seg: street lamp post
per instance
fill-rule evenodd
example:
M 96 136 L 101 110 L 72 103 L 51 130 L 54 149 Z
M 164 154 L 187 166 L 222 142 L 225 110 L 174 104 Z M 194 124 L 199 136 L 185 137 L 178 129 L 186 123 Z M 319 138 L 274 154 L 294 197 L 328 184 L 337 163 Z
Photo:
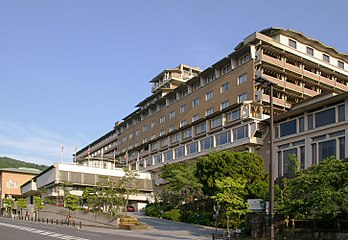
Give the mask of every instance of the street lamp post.
M 256 79 L 255 81 L 265 86 L 269 87 L 270 95 L 270 150 L 269 155 L 270 153 L 269 162 L 269 238 L 270 240 L 274 240 L 275 236 L 274 225 L 274 214 L 275 216 L 274 209 L 274 184 L 273 163 L 273 144 L 274 128 L 274 124 L 273 103 L 273 89 L 274 83 L 260 77 L 260 78 Z

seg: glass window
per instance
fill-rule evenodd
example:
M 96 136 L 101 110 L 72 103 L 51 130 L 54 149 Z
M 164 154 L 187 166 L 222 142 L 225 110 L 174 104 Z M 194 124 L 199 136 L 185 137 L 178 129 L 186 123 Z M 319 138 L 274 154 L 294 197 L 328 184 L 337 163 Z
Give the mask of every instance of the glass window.
M 278 177 L 281 177 L 283 175 L 283 171 L 282 166 L 283 166 L 282 161 L 282 153 L 280 150 L 278 153 Z
M 244 93 L 238 96 L 238 103 L 242 103 L 243 101 L 247 100 L 247 93 Z
M 317 154 L 317 144 L 312 144 L 312 162 L 313 164 L 317 164 L 318 163 Z
M 324 54 L 323 55 L 323 60 L 326 62 L 330 62 L 330 57 L 328 55 Z
M 164 123 L 166 119 L 165 116 L 161 116 L 160 119 L 160 123 Z
M 229 121 L 234 121 L 240 119 L 240 109 L 230 112 L 228 116 L 229 116 Z
M 314 125 L 313 120 L 313 114 L 309 114 L 308 117 L 308 130 L 314 129 L 313 128 Z
M 207 101 L 213 98 L 213 91 L 208 91 L 210 92 L 206 93 L 206 101 Z
M 201 147 L 202 151 L 207 150 L 214 147 L 213 143 L 214 144 L 213 136 L 211 136 L 206 138 L 202 140 L 201 141 Z
M 314 49 L 309 47 L 307 47 L 307 54 L 313 56 L 314 54 Z
M 172 143 L 175 143 L 180 141 L 180 135 L 181 134 L 177 133 L 173 135 L 172 138 Z
M 229 83 L 228 82 L 223 84 L 222 84 L 220 88 L 220 92 L 222 93 L 228 91 L 229 89 Z
M 135 134 L 137 137 L 140 133 L 140 130 L 138 129 L 136 129 Z
M 204 123 L 206 122 L 202 123 L 197 126 L 196 127 L 196 134 L 204 133 L 206 130 L 206 123 Z
M 188 155 L 193 154 L 198 152 L 198 142 L 195 142 L 187 145 L 188 149 L 188 154 L 190 154 Z
M 229 72 L 230 70 L 231 72 L 232 66 L 231 68 L 231 64 L 228 64 L 223 67 L 222 68 L 222 73 L 223 75 Z
M 248 54 L 250 53 L 246 54 L 239 58 L 239 65 L 241 65 L 248 61 L 249 59 L 250 61 L 250 54 Z
M 183 98 L 188 95 L 188 88 L 184 89 L 181 93 L 181 97 Z
M 221 103 L 221 110 L 222 110 L 230 106 L 230 102 L 228 100 Z
M 175 117 L 176 115 L 176 114 L 175 110 L 171 111 L 169 114 L 169 118 L 171 119 Z
M 280 137 L 286 136 L 291 134 L 295 134 L 296 132 L 296 119 L 292 120 L 288 122 L 282 123 L 280 125 Z
M 194 107 L 198 105 L 199 103 L 199 98 L 197 98 L 192 101 L 192 106 Z
M 176 158 L 180 158 L 180 157 L 184 156 L 184 147 L 183 146 L 176 149 L 175 150 L 175 154 Z
M 162 136 L 166 134 L 165 131 L 166 130 L 161 130 L 160 132 L 160 136 Z
M 246 125 L 238 128 L 234 129 L 233 130 L 233 139 L 234 141 L 248 137 L 248 126 Z
M 173 125 L 171 125 L 169 129 L 169 132 L 171 132 L 175 130 L 175 126 Z
M 156 134 L 152 134 L 150 139 L 152 140 L 156 138 Z
M 336 140 L 334 139 L 331 140 L 319 143 L 319 161 L 323 160 L 331 156 L 337 157 L 336 156 Z
M 143 128 L 143 132 L 146 132 L 148 130 L 148 126 L 146 125 L 144 125 Z
M 168 146 L 169 142 L 168 138 L 166 138 L 161 141 L 161 146 L 163 147 Z
M 212 74 L 207 77 L 207 83 L 209 83 L 215 80 L 216 78 L 215 73 Z
M 338 67 L 344 69 L 344 62 L 338 60 Z
M 222 117 L 217 117 L 219 118 L 216 118 L 212 120 L 211 121 L 211 128 L 215 128 L 221 126 L 222 124 Z
M 206 112 L 206 116 L 208 116 L 214 113 L 214 110 L 212 106 L 211 108 L 207 109 Z
M 336 122 L 335 117 L 335 108 L 331 108 L 320 112 L 317 112 L 315 115 L 315 125 L 317 128 L 323 126 L 334 123 Z
M 342 138 L 339 138 L 340 154 L 339 158 L 343 160 L 344 159 L 346 158 L 345 153 L 345 137 L 340 137 Z
M 192 122 L 194 122 L 200 119 L 200 118 L 199 114 L 197 114 L 192 117 Z
M 192 136 L 192 132 L 191 128 L 187 129 L 183 132 L 183 136 L 184 140 L 186 138 L 188 138 Z
M 345 105 L 343 104 L 341 105 L 339 105 L 338 108 L 338 120 L 339 122 L 344 121 L 345 121 Z
M 156 125 L 156 120 L 151 123 L 151 128 L 154 128 Z
M 193 89 L 193 91 L 195 91 L 200 88 L 200 82 L 195 83 L 192 87 Z
M 155 163 L 157 164 L 162 162 L 162 154 L 159 154 L 155 156 Z
M 226 144 L 231 142 L 231 134 L 229 130 L 228 132 L 226 132 L 219 134 L 216 135 L 216 146 L 218 146 Z
M 239 85 L 247 81 L 247 74 L 246 73 L 238 77 L 238 85 Z
M 185 104 L 181 106 L 180 109 L 180 113 L 182 113 L 186 112 L 187 108 L 186 104 Z
M 289 168 L 291 167 L 290 164 L 291 164 L 290 157 L 291 155 L 295 154 L 297 157 L 297 149 L 295 148 L 293 149 L 285 150 L 283 153 L 283 174 L 286 175 L 291 173 Z
M 187 125 L 187 124 L 186 120 L 182 120 L 180 124 L 180 127 L 183 127 Z
M 300 149 L 300 154 L 301 168 L 304 169 L 306 168 L 305 155 L 305 146 L 301 146 Z
M 153 165 L 152 158 L 153 157 L 148 157 L 146 160 L 146 166 L 152 166 Z
M 173 159 L 173 151 L 168 151 L 164 153 L 164 161 L 168 161 Z
M 304 132 L 304 117 L 300 117 L 299 120 L 299 132 Z
M 289 46 L 296 49 L 297 47 L 297 42 L 291 39 L 289 39 Z

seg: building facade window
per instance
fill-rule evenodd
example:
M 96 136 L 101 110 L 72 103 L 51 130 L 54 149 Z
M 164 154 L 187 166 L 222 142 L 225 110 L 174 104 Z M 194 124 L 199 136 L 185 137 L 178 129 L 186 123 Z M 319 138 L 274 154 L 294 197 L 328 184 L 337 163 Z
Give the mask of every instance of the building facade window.
M 214 113 L 214 110 L 212 106 L 211 108 L 207 109 L 206 112 L 206 116 L 208 116 Z
M 165 116 L 161 116 L 160 118 L 160 122 L 161 124 L 165 122 L 166 119 Z
M 216 78 L 215 73 L 212 74 L 207 77 L 207 83 L 213 82 Z
M 200 82 L 195 83 L 192 87 L 193 91 L 195 91 L 199 89 L 201 85 L 200 86 Z
M 164 138 L 166 139 L 162 139 L 161 142 L 161 147 L 165 147 L 168 146 L 169 142 L 168 138 Z
M 162 154 L 159 154 L 154 157 L 155 159 L 155 163 L 157 164 L 162 163 Z
M 175 149 L 175 153 L 176 159 L 184 156 L 185 154 L 185 150 L 183 146 Z
M 344 69 L 344 62 L 338 60 L 338 66 L 339 68 Z
M 250 60 L 250 54 L 248 54 L 250 53 L 246 54 L 239 58 L 239 65 L 241 65 L 245 63 Z
M 239 85 L 247 81 L 247 74 L 245 74 L 247 73 L 243 74 L 240 76 L 238 78 L 237 84 Z
M 338 121 L 340 122 L 345 121 L 345 105 L 343 104 L 341 105 L 339 105 L 338 108 Z
M 171 119 L 175 117 L 176 115 L 176 114 L 175 110 L 171 111 L 169 114 L 169 118 Z
M 283 123 L 281 123 L 279 127 L 280 133 L 280 137 L 286 136 L 288 135 L 295 134 L 296 132 L 297 127 L 296 120 L 296 119 Z
M 229 107 L 230 105 L 230 104 L 229 100 L 222 102 L 221 105 L 221 110 L 222 110 Z
M 164 153 L 164 161 L 168 161 L 173 160 L 173 151 L 168 151 Z
M 194 122 L 200 119 L 200 115 L 198 114 L 194 115 L 192 118 L 192 122 Z
M 206 93 L 206 101 L 207 101 L 213 98 L 213 91 L 208 91 L 210 92 Z
M 180 109 L 180 113 L 185 113 L 187 109 L 187 105 L 185 104 L 181 106 Z
M 162 136 L 166 134 L 165 131 L 166 130 L 161 130 L 160 132 L 160 136 Z
M 146 132 L 148 129 L 148 125 L 144 125 L 143 128 L 143 132 Z
M 180 141 L 180 135 L 181 134 L 177 133 L 173 135 L 172 134 L 171 141 L 172 139 L 172 143 L 176 143 Z
M 297 42 L 295 40 L 289 39 L 289 43 L 288 41 L 290 47 L 295 48 L 296 50 L 297 46 Z
M 183 98 L 188 95 L 188 88 L 185 88 L 181 93 L 181 97 Z
M 232 69 L 231 64 L 228 64 L 222 67 L 222 73 L 223 75 L 231 71 Z
M 222 117 L 217 117 L 219 118 L 212 119 L 211 122 L 211 128 L 214 128 L 222 126 Z
M 194 107 L 198 106 L 199 102 L 199 98 L 197 98 L 193 100 L 192 103 L 192 107 Z
M 184 139 L 188 138 L 192 136 L 192 132 L 191 128 L 187 129 L 183 132 L 183 139 Z
M 304 132 L 305 128 L 304 123 L 305 123 L 304 118 L 305 117 L 300 117 L 299 120 L 299 132 Z
M 169 129 L 169 132 L 171 132 L 175 130 L 175 125 L 171 125 Z
M 189 154 L 194 154 L 198 152 L 198 142 L 194 142 L 187 145 L 188 154 L 191 155 Z
M 146 157 L 146 166 L 149 167 L 147 166 L 152 166 L 153 164 L 152 157 L 148 157 L 147 159 Z
M 306 50 L 307 54 L 313 56 L 314 56 L 314 49 L 309 47 L 307 47 Z
M 335 123 L 336 121 L 335 112 L 335 108 L 331 108 L 320 112 L 317 112 L 315 115 L 315 124 L 316 128 L 324 126 Z
M 229 121 L 234 121 L 240 119 L 240 109 L 233 111 L 228 114 L 228 117 Z
M 201 150 L 203 151 L 208 150 L 214 147 L 214 137 L 212 136 L 205 138 L 202 140 L 201 141 Z
M 196 134 L 200 134 L 206 132 L 206 123 L 204 123 L 206 122 L 202 123 L 197 126 L 196 127 Z
M 238 96 L 238 103 L 242 103 L 243 101 L 247 100 L 247 93 L 242 93 L 242 94 Z
M 323 61 L 328 62 L 329 64 L 330 60 L 330 56 L 325 54 L 323 54 Z
M 186 120 L 182 120 L 180 123 L 180 127 L 183 127 L 187 125 L 187 121 Z
M 137 137 L 140 133 L 140 130 L 138 129 L 136 129 L 135 134 Z
M 248 126 L 246 125 L 243 126 L 235 129 L 233 129 L 233 139 L 234 141 L 239 140 L 245 138 L 249 137 L 248 136 Z
M 223 84 L 222 84 L 220 88 L 220 92 L 222 93 L 228 91 L 229 89 L 229 83 L 227 82 Z
M 151 128 L 153 128 L 157 125 L 157 121 L 155 120 L 151 122 Z
M 232 132 L 228 131 L 226 132 L 225 132 L 218 134 L 215 136 L 216 142 L 216 146 L 219 146 L 230 143 L 231 141 L 231 133 Z

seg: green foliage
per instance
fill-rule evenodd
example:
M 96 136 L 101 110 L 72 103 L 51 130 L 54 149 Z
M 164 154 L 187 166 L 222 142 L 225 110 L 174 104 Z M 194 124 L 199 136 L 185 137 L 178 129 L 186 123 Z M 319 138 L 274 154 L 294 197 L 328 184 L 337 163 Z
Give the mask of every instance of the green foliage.
M 20 209 L 27 208 L 27 200 L 24 198 L 20 198 L 16 200 L 16 203 L 17 205 Z
M 22 167 L 27 168 L 31 168 L 38 169 L 42 171 L 48 168 L 48 166 L 35 164 L 33 163 L 26 162 L 6 157 L 0 157 L 0 168 L 18 168 Z
M 213 226 L 214 225 L 212 215 L 214 215 L 210 212 L 204 212 L 188 210 L 181 209 L 180 214 L 181 212 L 181 221 L 189 223 L 197 224 L 209 226 Z
M 248 208 L 248 204 L 245 198 L 247 192 L 246 189 L 246 185 L 247 181 L 245 179 L 239 178 L 234 179 L 230 177 L 221 180 L 216 180 L 216 186 L 218 190 L 217 194 L 211 197 L 213 199 L 220 205 L 221 205 L 224 210 L 225 215 L 229 217 L 233 222 L 235 226 L 233 227 L 238 228 L 240 223 L 240 217 L 245 214 L 249 212 Z
M 163 195 L 165 202 L 169 203 L 175 208 L 179 206 L 183 203 L 191 203 L 203 197 L 202 185 L 194 174 L 196 167 L 196 161 L 187 161 L 189 162 L 169 164 L 164 165 L 161 175 L 161 178 L 165 180 L 168 183 L 163 191 Z
M 159 217 L 161 216 L 161 212 L 163 213 L 170 210 L 171 209 L 168 205 L 152 204 L 147 204 L 147 206 L 145 208 L 145 214 L 146 216 Z
M 36 209 L 39 210 L 44 208 L 43 201 L 42 203 L 42 198 L 39 196 L 34 196 L 34 204 Z
M 179 221 L 181 216 L 180 211 L 179 209 L 171 209 L 171 210 L 164 212 L 163 211 L 162 218 L 167 219 L 169 220 L 178 222 Z
M 4 197 L 3 202 L 6 206 L 9 210 L 10 209 L 14 208 L 14 200 L 11 198 L 5 198 Z
M 214 152 L 200 158 L 197 163 L 196 176 L 200 181 L 203 186 L 204 193 L 210 196 L 215 195 L 217 191 L 216 180 L 221 180 L 227 177 L 247 179 L 246 189 L 247 187 L 247 198 L 261 198 L 265 196 L 267 191 L 267 184 L 265 178 L 263 161 L 259 156 L 254 153 L 246 152 L 234 152 L 222 151 L 220 152 Z
M 292 178 L 284 180 L 284 188 L 281 192 L 281 197 L 277 199 L 277 211 L 284 214 L 288 215 L 292 218 L 296 219 L 315 220 L 325 220 L 341 218 L 347 218 L 348 206 L 348 164 L 332 158 L 321 161 L 318 165 L 314 165 L 305 170 L 297 171 Z
M 68 194 L 67 196 L 66 194 L 64 206 L 70 210 L 74 211 L 78 208 L 79 204 L 79 197 L 75 195 L 71 194 Z

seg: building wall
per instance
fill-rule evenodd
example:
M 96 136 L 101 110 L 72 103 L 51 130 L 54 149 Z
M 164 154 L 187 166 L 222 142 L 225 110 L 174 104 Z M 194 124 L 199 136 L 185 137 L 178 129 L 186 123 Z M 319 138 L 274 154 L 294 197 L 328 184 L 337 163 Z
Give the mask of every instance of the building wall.
M 3 199 L 6 195 L 19 196 L 21 195 L 20 186 L 35 176 L 36 175 L 31 174 L 27 174 L 11 172 L 0 172 L 1 178 L 1 199 Z

